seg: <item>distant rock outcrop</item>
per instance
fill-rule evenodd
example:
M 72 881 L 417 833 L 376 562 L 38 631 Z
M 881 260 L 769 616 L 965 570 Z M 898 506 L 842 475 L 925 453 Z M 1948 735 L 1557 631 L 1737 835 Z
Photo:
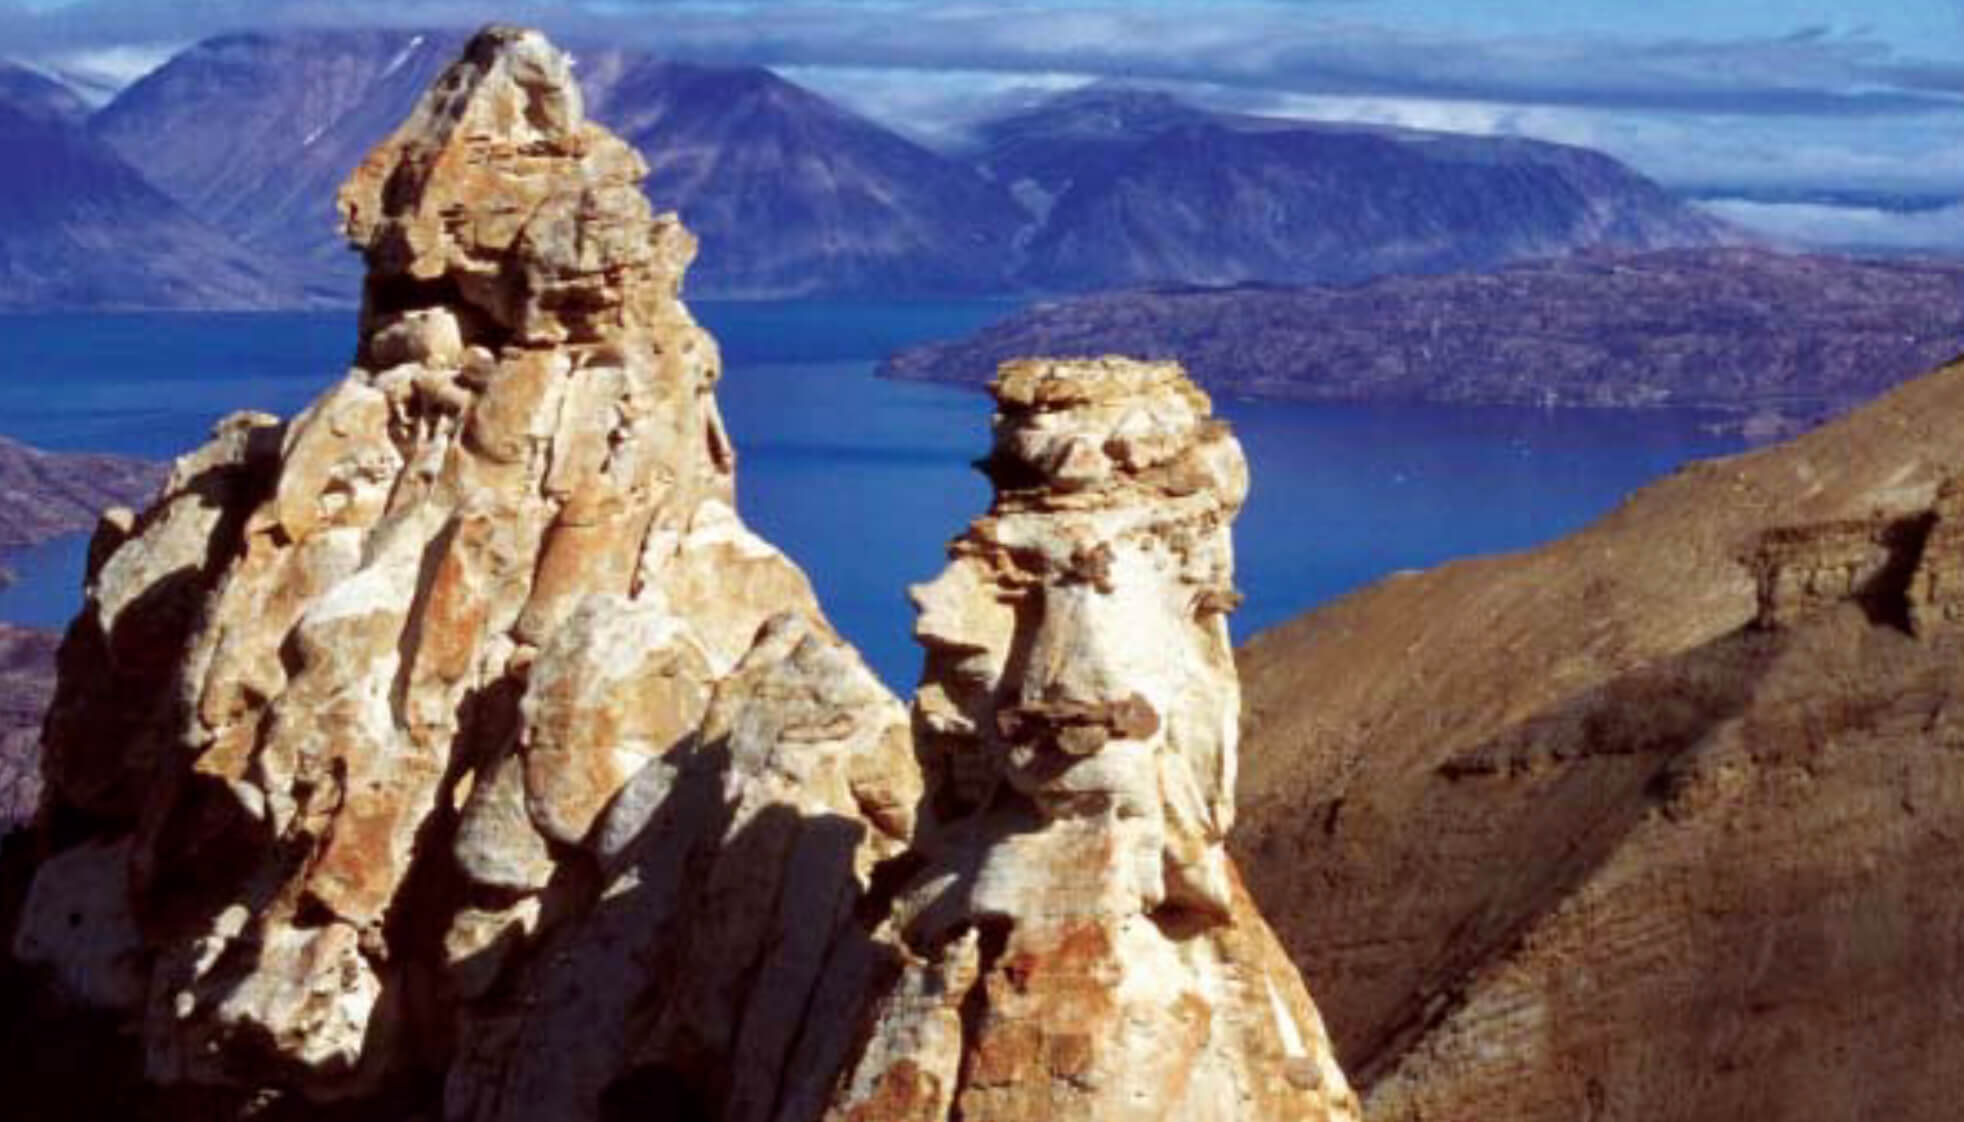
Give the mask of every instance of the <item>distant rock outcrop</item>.
M 761 68 L 701 66 L 662 61 L 640 51 L 597 46 L 577 52 L 577 73 L 592 116 L 641 149 L 651 163 L 647 192 L 683 218 L 705 246 L 704 263 L 690 276 L 694 294 L 759 296 L 968 294 L 1001 291 L 1008 238 L 1024 217 L 1005 192 L 961 162 L 935 154 Z M 347 172 L 412 109 L 420 93 L 462 43 L 453 32 L 307 31 L 227 35 L 195 45 L 127 90 L 94 118 L 92 129 L 194 212 L 268 253 L 309 264 L 315 283 L 351 299 L 361 270 L 330 231 L 328 199 Z
M 1956 1116 L 1956 1073 L 1964 1063 L 1964 927 L 1964 677 L 1964 532 L 1964 365 L 1952 364 L 1792 443 L 1691 467 L 1644 490 L 1594 527 L 1544 548 L 1392 578 L 1256 638 L 1240 653 L 1248 707 L 1241 829 L 1230 843 L 1316 993 L 1373 1119 L 1667 1119 L 1689 1122 L 1878 1117 L 1935 1122 Z
M 1761 414 L 1754 425 L 1773 428 L 1838 412 L 1964 351 L 1964 263 L 1859 260 L 1737 249 L 1578 257 L 1510 267 L 1494 273 L 1388 278 L 1357 287 L 1197 289 L 1117 293 L 1039 305 L 961 340 L 912 348 L 891 357 L 882 369 L 888 376 L 981 384 L 1005 358 L 1020 354 L 1133 354 L 1180 360 L 1215 393 L 1300 400 L 1563 406 L 1692 406 Z
M 370 265 L 356 368 L 292 423 L 242 413 L 176 466 L 156 505 L 106 517 L 91 552 L 85 609 L 67 636 L 45 743 L 46 795 L 12 949 L 39 980 L 0 970 L 0 996 L 22 994 L 21 1056 L 101 1055 L 94 1080 L 9 1079 L 9 1104 L 170 1118 L 434 1117 L 473 1122 L 812 1122 L 1354 1120 L 1354 1103 L 1307 993 L 1237 880 L 1222 846 L 1231 817 L 1237 692 L 1221 614 L 1233 605 L 1226 527 L 1247 483 L 1238 447 L 1176 367 L 1031 365 L 1004 374 L 993 511 L 956 542 L 950 574 L 920 593 L 930 676 L 912 717 L 827 625 L 802 572 L 742 525 L 732 506 L 734 456 L 714 402 L 718 350 L 676 296 L 695 244 L 673 215 L 651 213 L 634 149 L 587 120 L 567 59 L 534 32 L 483 31 L 341 192 L 345 228 Z M 50 1010 L 50 991 L 99 1011 L 90 1019 Z
M 164 465 L 115 455 L 46 452 L 0 436 L 0 548 L 26 546 L 64 534 L 81 533 L 93 529 L 101 512 L 111 506 L 132 505 L 146 501 L 166 475 Z

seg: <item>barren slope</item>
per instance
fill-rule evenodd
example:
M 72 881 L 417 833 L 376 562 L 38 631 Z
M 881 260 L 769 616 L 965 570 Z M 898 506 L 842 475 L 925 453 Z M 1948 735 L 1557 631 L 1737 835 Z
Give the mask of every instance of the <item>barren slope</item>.
M 1957 514 L 1933 515 L 1939 485 L 1964 462 L 1964 365 L 1954 364 L 1793 443 L 1694 467 L 1649 488 L 1591 529 L 1539 550 L 1394 578 L 1257 638 L 1242 651 L 1249 733 L 1237 846 L 1252 885 L 1304 970 L 1375 1118 L 1648 1119 L 1950 1118 L 1964 1043 L 1964 855 L 1964 742 L 1956 629 L 1941 605 L 1964 561 Z

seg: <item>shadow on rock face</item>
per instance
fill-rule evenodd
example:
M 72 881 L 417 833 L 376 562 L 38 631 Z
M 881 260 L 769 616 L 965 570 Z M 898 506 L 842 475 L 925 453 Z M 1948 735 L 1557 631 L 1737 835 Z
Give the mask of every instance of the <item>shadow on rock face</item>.
M 820 996 L 837 964 L 891 956 L 854 915 L 863 893 L 856 859 L 866 835 L 865 824 L 838 815 L 804 814 L 783 803 L 748 807 L 726 743 L 681 747 L 637 776 L 619 802 L 645 797 L 635 784 L 665 786 L 644 824 L 606 869 L 569 868 L 545 890 L 548 932 L 499 987 L 470 1009 L 447 1091 L 451 1115 L 509 1122 L 573 1117 L 768 1120 L 785 1094 L 827 1094 L 851 1032 L 852 1010 Z
M 709 1112 L 690 1086 L 690 1081 L 673 1066 L 651 1065 L 634 1068 L 609 1084 L 602 1096 L 599 1115 L 601 1122 L 644 1122 L 648 1119 L 663 1119 L 675 1122 L 716 1122 L 716 1116 Z

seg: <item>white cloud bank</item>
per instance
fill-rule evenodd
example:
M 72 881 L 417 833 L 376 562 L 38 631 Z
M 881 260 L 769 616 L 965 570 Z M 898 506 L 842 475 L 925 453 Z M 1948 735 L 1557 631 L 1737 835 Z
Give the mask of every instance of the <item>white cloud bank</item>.
M 1805 247 L 1892 250 L 1929 250 L 1964 253 L 1964 201 L 1938 209 L 1906 212 L 1808 203 L 1771 203 L 1740 199 L 1716 199 L 1699 204 L 1726 220 L 1781 241 Z

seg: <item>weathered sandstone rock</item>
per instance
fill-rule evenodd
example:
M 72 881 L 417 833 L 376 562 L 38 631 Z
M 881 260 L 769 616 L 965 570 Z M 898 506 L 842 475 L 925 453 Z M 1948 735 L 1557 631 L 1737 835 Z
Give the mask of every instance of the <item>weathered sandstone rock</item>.
M 1241 886 L 1221 846 L 1231 821 L 1239 695 L 1221 606 L 1232 599 L 1229 524 L 1248 488 L 1241 450 L 1178 366 L 1108 361 L 1008 363 L 993 387 L 1000 407 L 988 470 L 998 487 L 994 506 L 951 546 L 951 567 L 914 593 L 929 663 L 914 707 L 933 813 L 909 859 L 918 867 L 890 921 L 903 950 L 898 981 L 874 1005 L 872 1034 L 827 1115 L 830 1119 L 1119 1120 L 1338 1119 L 1356 1110 L 1307 993 Z
M 927 680 L 911 715 L 829 628 L 800 570 L 743 525 L 734 508 L 734 456 L 713 399 L 719 354 L 676 296 L 693 241 L 642 200 L 640 156 L 584 118 L 565 58 L 532 32 L 483 32 L 341 193 L 347 231 L 370 265 L 355 369 L 293 421 L 238 415 L 177 466 L 155 506 L 103 520 L 48 725 L 39 866 L 12 943 L 17 957 L 140 1036 L 144 1074 L 173 1117 L 443 1117 L 458 1122 L 1146 1119 L 1187 1122 L 1355 1117 L 1313 1004 L 1227 861 L 1239 698 L 1222 615 L 1234 602 L 1228 525 L 1248 485 L 1240 450 L 1177 367 L 1116 361 L 1012 366 L 1000 382 L 995 508 L 955 543 L 948 575 L 919 591 Z
M 834 892 L 905 838 L 916 779 L 901 708 L 831 633 L 797 568 L 741 526 L 732 507 L 733 457 L 712 396 L 719 356 L 675 294 L 694 244 L 672 216 L 654 216 L 639 191 L 641 157 L 583 118 L 566 59 L 534 34 L 493 29 L 477 38 L 404 126 L 353 177 L 341 196 L 348 233 L 371 265 L 357 366 L 292 423 L 247 414 L 224 422 L 208 447 L 183 458 L 149 512 L 107 519 L 93 549 L 86 609 L 68 636 L 46 747 L 56 854 L 43 864 L 15 950 L 85 981 L 82 995 L 138 1011 L 152 1079 L 360 1093 L 414 1052 L 403 1035 L 452 1025 L 451 1003 L 483 993 L 555 923 L 582 926 L 637 840 L 673 801 L 661 783 L 701 785 L 706 847 L 750 818 L 825 806 L 836 818 Z M 78 931 L 63 940 L 43 932 L 41 900 L 74 901 Z M 108 968 L 149 963 L 134 984 Z M 831 724 L 793 721 L 815 706 Z M 139 932 L 144 955 L 120 954 Z

